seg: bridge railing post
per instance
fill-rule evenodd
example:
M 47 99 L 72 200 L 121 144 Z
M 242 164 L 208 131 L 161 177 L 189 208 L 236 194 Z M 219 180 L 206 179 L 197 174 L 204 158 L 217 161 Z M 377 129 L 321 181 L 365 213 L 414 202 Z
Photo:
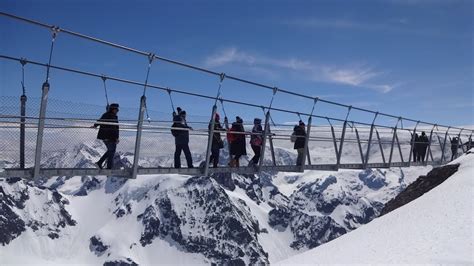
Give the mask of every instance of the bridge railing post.
M 464 146 L 462 145 L 461 136 L 462 132 L 464 129 L 462 128 L 458 134 L 458 148 L 460 147 L 462 152 L 464 153 Z
M 273 166 L 276 166 L 277 165 L 276 160 L 275 152 L 274 147 L 273 138 L 270 128 L 268 134 L 269 145 L 270 143 L 270 149 L 271 153 L 272 161 Z
M 385 156 L 384 154 L 383 145 L 381 140 L 380 135 L 377 129 L 377 128 L 374 127 L 375 129 L 376 134 L 378 143 L 379 144 L 379 148 L 381 153 L 382 160 L 385 165 L 386 162 Z
M 422 158 L 425 160 L 425 164 L 423 165 L 426 165 L 428 161 L 429 156 L 431 153 L 431 145 L 432 141 L 433 133 L 434 130 L 437 125 L 434 125 L 431 131 L 430 132 L 429 140 L 427 149 L 428 151 L 425 156 L 425 158 Z M 433 158 L 431 155 L 432 160 L 433 162 Z M 440 144 L 441 146 L 441 143 Z
M 23 93 L 20 98 L 21 105 L 20 110 L 20 116 L 21 114 L 20 123 L 20 168 L 25 168 L 25 128 L 26 118 L 25 120 L 26 112 L 26 108 L 27 96 Z
M 144 116 L 146 105 L 146 97 L 144 94 L 140 99 L 140 106 L 138 119 L 136 136 L 134 152 L 134 158 L 132 168 L 131 178 L 134 179 L 137 177 L 140 155 L 141 141 L 143 125 Z
M 347 125 L 347 121 L 345 121 L 343 125 L 341 136 L 338 152 L 337 157 L 336 167 L 338 170 L 341 162 L 342 151 L 344 142 L 344 141 L 346 130 Z
M 398 131 L 397 134 L 395 136 L 398 149 L 400 155 L 400 159 L 402 163 L 404 163 L 404 159 L 402 151 L 400 142 L 398 136 Z
M 217 105 L 215 104 L 214 103 L 211 114 L 211 119 L 209 124 L 210 126 L 208 132 L 209 133 L 208 138 L 206 153 L 206 157 L 205 162 L 204 169 L 203 173 L 205 177 L 209 175 L 209 168 L 211 152 L 213 139 L 214 138 L 215 124 L 215 120 L 217 109 Z
M 372 138 L 375 125 L 375 121 L 378 115 L 378 112 L 376 112 L 372 123 L 371 126 L 369 134 L 368 142 L 367 146 L 367 150 L 365 158 L 364 169 L 367 168 L 367 165 L 369 161 L 369 157 L 371 145 Z
M 416 145 L 415 138 L 416 131 L 417 127 L 420 122 L 421 121 L 417 121 L 417 122 L 413 130 L 413 132 L 410 132 L 411 134 L 410 150 L 409 159 L 408 157 L 409 166 L 411 165 L 412 159 L 413 154 L 415 145 Z M 413 159 L 416 160 L 416 158 Z
M 331 131 L 333 142 L 335 153 L 336 159 L 337 161 L 338 154 L 338 150 L 337 141 L 334 128 L 329 119 L 327 119 L 330 125 Z M 339 169 L 334 169 L 337 170 Z
M 358 130 L 353 124 L 354 130 L 355 128 L 356 137 L 357 141 L 360 154 L 362 164 L 365 169 L 365 167 L 366 164 L 365 163 L 364 156 L 361 144 L 360 136 L 359 135 Z
M 265 158 L 266 144 L 266 140 L 268 136 L 269 132 L 269 124 L 270 114 L 269 110 L 268 110 L 265 115 L 264 129 L 262 137 L 261 152 L 261 154 L 258 166 L 258 173 L 262 172 L 261 171 L 261 168 L 263 164 L 263 162 Z
M 305 168 L 306 161 L 306 157 L 308 153 L 308 146 L 310 137 L 311 129 L 312 118 L 313 117 L 309 116 L 308 121 L 306 132 L 306 134 L 304 146 L 303 156 L 301 164 L 301 168 L 300 171 L 303 172 Z
M 346 129 L 350 112 L 352 108 L 352 106 L 349 106 L 348 109 L 345 120 L 343 124 L 343 127 L 340 141 L 340 145 L 338 151 L 336 166 L 336 169 L 339 169 L 340 164 L 341 160 L 342 152 L 344 141 Z
M 441 162 L 442 164 L 445 160 L 445 152 L 446 144 L 448 136 L 448 133 L 450 129 L 450 128 L 449 126 L 445 134 L 444 140 L 442 145 L 442 149 Z
M 392 163 L 393 151 L 395 142 L 397 134 L 397 129 L 399 121 L 400 123 L 401 118 L 398 118 L 397 122 L 394 128 L 393 129 L 393 134 L 391 144 L 391 146 L 389 158 L 389 166 L 390 168 Z
M 36 142 L 35 157 L 34 171 L 33 178 L 39 178 L 40 174 L 41 163 L 42 149 L 44 130 L 46 115 L 46 111 L 50 86 L 46 80 L 42 86 L 42 93 L 40 106 L 40 110 L 38 120 L 37 138 Z

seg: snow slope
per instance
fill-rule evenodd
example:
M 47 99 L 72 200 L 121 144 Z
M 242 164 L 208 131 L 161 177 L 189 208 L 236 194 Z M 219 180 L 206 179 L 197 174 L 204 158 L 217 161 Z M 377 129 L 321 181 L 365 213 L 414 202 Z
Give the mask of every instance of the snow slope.
M 473 213 L 474 165 L 474 154 L 468 154 L 462 156 L 452 163 L 460 163 L 459 170 L 444 182 L 421 197 L 394 211 L 374 220 L 368 224 L 335 240 L 314 249 L 279 262 L 280 265 L 317 264 L 388 263 L 447 264 L 474 264 L 473 239 L 474 217 Z

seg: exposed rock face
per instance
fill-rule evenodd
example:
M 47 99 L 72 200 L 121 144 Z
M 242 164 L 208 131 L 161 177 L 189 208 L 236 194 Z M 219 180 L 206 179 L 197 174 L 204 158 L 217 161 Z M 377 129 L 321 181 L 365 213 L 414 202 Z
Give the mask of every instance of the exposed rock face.
M 435 168 L 431 171 L 425 176 L 420 176 L 416 181 L 411 184 L 403 191 L 393 199 L 386 203 L 385 206 L 381 212 L 381 216 L 392 211 L 416 199 L 437 186 L 443 182 L 457 171 L 459 167 L 459 164 L 454 164 L 452 165 L 447 165 L 437 168 Z
M 110 261 L 106 261 L 103 265 L 104 266 L 138 266 L 138 264 L 131 259 L 129 258 L 122 258 L 124 259 L 119 259 Z
M 183 186 L 177 188 L 162 190 L 148 190 L 146 197 L 153 200 L 143 211 L 137 215 L 137 220 L 144 226 L 140 239 L 140 245 L 145 246 L 151 244 L 157 237 L 180 247 L 188 252 L 201 253 L 212 263 L 238 265 L 268 263 L 268 256 L 261 246 L 258 241 L 259 225 L 243 201 L 234 202 L 229 198 L 224 189 L 220 187 L 217 183 L 206 177 L 194 177 L 186 181 Z M 118 196 L 117 204 L 118 210 L 126 210 L 129 203 L 126 195 Z M 118 211 L 123 214 L 127 215 L 127 211 Z
M 379 189 L 387 185 L 386 180 L 385 182 L 385 177 L 381 172 L 380 170 L 369 169 L 363 170 L 365 171 L 360 172 L 358 176 L 361 181 L 368 187 L 372 189 Z
M 328 175 L 312 173 L 282 175 L 274 173 L 263 173 L 259 175 L 215 174 L 211 178 L 170 175 L 141 177 L 135 180 L 113 177 L 61 177 L 32 184 L 18 179 L 0 180 L 0 244 L 7 245 L 18 238 L 24 232 L 47 236 L 52 243 L 59 243 L 68 237 L 84 230 L 82 218 L 84 207 L 80 202 L 89 202 L 88 206 L 95 215 L 87 218 L 99 220 L 80 243 L 87 254 L 105 265 L 126 265 L 149 264 L 149 252 L 162 245 L 170 246 L 178 254 L 192 253 L 193 258 L 203 262 L 218 265 L 255 265 L 268 264 L 276 249 L 274 243 L 268 244 L 275 237 L 281 248 L 288 248 L 280 254 L 316 247 L 376 218 L 386 202 L 397 195 L 412 179 L 405 177 L 403 170 L 398 173 L 370 169 L 363 171 L 342 171 Z M 51 167 L 89 167 L 103 152 L 85 144 L 74 149 L 76 155 L 55 153 L 48 156 Z M 276 149 L 277 160 L 285 164 L 294 163 L 295 156 L 282 149 Z M 126 167 L 134 155 L 118 153 L 117 164 Z M 76 223 L 67 209 L 82 223 L 72 228 Z M 71 199 L 72 205 L 78 204 L 78 213 L 63 195 Z M 228 156 L 224 150 L 221 154 L 223 163 Z M 75 161 L 77 165 L 66 165 L 67 160 Z M 127 228 L 119 237 L 115 234 L 123 228 Z M 167 161 L 171 158 L 157 158 Z M 96 200 L 101 203 L 93 206 Z M 149 160 L 151 166 L 155 161 Z
M 60 233 L 63 228 L 76 225 L 76 221 L 71 216 L 65 208 L 69 201 L 56 191 L 45 188 L 35 187 L 23 180 L 11 179 L 0 186 L 0 242 L 3 246 L 7 244 L 17 237 L 28 228 L 40 235 L 46 235 L 53 239 L 58 238 Z
M 94 253 L 98 256 L 102 256 L 109 248 L 110 246 L 103 243 L 101 238 L 98 236 L 94 236 L 90 238 L 90 242 L 89 247 L 90 251 Z

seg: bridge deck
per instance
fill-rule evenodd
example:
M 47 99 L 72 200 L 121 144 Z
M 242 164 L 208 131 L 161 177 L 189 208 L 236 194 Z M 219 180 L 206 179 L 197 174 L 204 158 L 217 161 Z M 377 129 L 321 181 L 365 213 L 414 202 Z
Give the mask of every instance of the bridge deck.
M 39 175 L 43 177 L 66 176 L 117 176 L 130 178 L 132 169 L 115 169 L 111 170 L 107 169 L 83 168 L 42 168 Z M 178 174 L 187 175 L 202 175 L 202 169 L 198 168 L 138 168 L 138 175 Z M 305 165 L 304 170 L 336 171 L 339 169 L 364 169 L 363 164 L 357 163 L 352 164 L 340 164 L 338 168 L 336 164 L 323 164 Z M 253 167 L 241 167 L 237 168 L 223 167 L 217 168 L 209 168 L 209 174 L 220 173 L 255 174 L 259 173 L 258 169 Z M 397 162 L 392 164 L 384 163 L 369 163 L 366 168 L 378 168 L 401 167 L 428 165 L 441 165 L 441 162 L 435 162 L 419 163 Z M 0 173 L 0 177 L 10 177 L 33 178 L 34 172 L 32 168 L 21 169 L 17 168 L 9 168 Z M 294 165 L 292 166 L 262 166 L 260 171 L 267 172 L 302 172 L 302 167 Z

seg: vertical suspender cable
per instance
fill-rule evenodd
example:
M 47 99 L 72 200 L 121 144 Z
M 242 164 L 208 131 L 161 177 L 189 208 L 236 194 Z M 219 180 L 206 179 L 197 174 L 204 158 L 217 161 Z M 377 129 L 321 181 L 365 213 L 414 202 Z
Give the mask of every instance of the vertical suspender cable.
M 25 126 L 26 118 L 25 120 L 26 112 L 26 103 L 27 99 L 25 85 L 25 65 L 27 64 L 27 60 L 23 58 L 20 61 L 20 62 L 22 66 L 22 83 L 21 81 L 22 89 L 22 94 L 20 97 L 20 104 L 21 102 L 20 111 L 20 116 L 21 114 L 20 123 L 20 168 L 25 168 L 25 137 L 26 135 Z
M 170 88 L 168 88 L 166 89 L 169 97 L 173 113 L 176 112 L 175 109 L 176 111 L 175 107 L 171 94 L 172 92 Z
M 142 96 L 146 96 L 146 91 L 147 89 L 149 76 L 152 64 L 155 57 L 155 54 L 151 53 L 148 56 L 149 64 L 148 64 L 146 77 L 144 85 L 143 92 Z M 145 100 L 145 110 L 147 118 L 147 121 L 150 122 L 150 118 L 146 102 Z
M 107 106 L 106 105 L 107 109 L 106 107 L 107 111 L 109 106 L 109 101 L 107 88 L 106 83 L 107 77 L 104 75 L 103 74 L 101 78 L 103 82 L 103 84 L 104 92 L 106 100 Z
M 49 82 L 50 71 L 52 58 L 54 47 L 55 40 L 59 31 L 60 31 L 59 27 L 54 26 L 51 27 L 52 33 L 52 37 L 49 55 L 49 58 L 47 66 L 46 77 L 45 81 L 42 86 L 42 94 L 39 114 L 37 136 L 35 154 L 35 162 L 33 174 L 34 179 L 39 178 L 41 165 L 41 159 L 43 139 L 46 112 L 48 96 L 50 87 Z

